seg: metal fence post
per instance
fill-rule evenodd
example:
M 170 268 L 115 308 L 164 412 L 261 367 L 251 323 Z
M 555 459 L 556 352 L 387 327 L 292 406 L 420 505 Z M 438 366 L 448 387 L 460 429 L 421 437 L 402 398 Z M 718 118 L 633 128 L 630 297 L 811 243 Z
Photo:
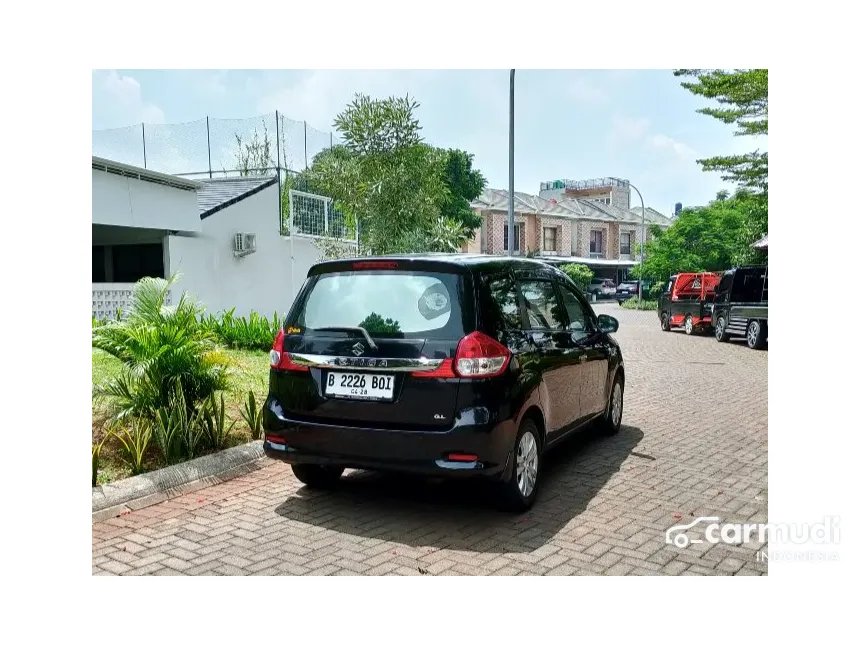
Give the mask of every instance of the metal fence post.
M 209 119 L 208 114 L 206 117 L 207 141 L 208 162 L 209 168 L 209 178 L 212 179 L 211 151 L 211 149 Z
M 281 179 L 280 152 L 280 140 L 279 117 L 279 113 L 277 109 L 275 113 L 276 125 L 276 148 L 277 154 L 276 169 L 278 180 L 278 191 L 279 199 L 278 203 L 279 209 L 278 215 L 279 221 L 279 229 L 282 235 L 284 231 L 283 216 L 283 200 Z
M 327 198 L 324 202 L 324 231 L 327 237 L 328 236 L 329 230 L 330 202 L 331 200 Z
M 147 168 L 146 150 L 145 135 L 145 124 L 143 123 L 141 124 L 142 132 L 142 138 L 143 154 L 144 168 Z
M 304 151 L 305 169 L 307 170 L 308 166 L 307 157 L 307 125 L 306 121 L 303 121 L 304 129 Z

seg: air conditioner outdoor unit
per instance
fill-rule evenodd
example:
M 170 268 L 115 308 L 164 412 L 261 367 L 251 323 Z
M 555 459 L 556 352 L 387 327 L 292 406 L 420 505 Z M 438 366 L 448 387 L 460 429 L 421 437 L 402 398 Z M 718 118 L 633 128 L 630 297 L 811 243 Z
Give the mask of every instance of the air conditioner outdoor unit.
M 240 233 L 235 234 L 233 242 L 233 246 L 234 256 L 239 257 L 244 257 L 256 251 L 256 235 L 252 233 Z

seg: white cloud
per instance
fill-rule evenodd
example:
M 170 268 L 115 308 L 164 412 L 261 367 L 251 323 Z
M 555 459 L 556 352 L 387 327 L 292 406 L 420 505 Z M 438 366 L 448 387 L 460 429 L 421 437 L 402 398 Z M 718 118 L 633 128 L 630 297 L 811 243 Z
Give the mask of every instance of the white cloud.
M 679 159 L 686 160 L 690 160 L 695 159 L 696 153 L 691 147 L 681 142 L 675 140 L 663 134 L 655 134 L 648 137 L 648 143 L 654 148 L 661 150 L 668 150 L 674 153 Z
M 118 125 L 124 125 L 136 123 L 162 123 L 166 120 L 163 110 L 153 103 L 148 103 L 143 100 L 140 83 L 133 77 L 120 75 L 115 69 L 104 73 L 99 72 L 93 74 L 94 94 L 101 92 L 106 95 L 103 105 L 109 112 Z
M 628 145 L 639 142 L 654 150 L 671 152 L 676 158 L 682 161 L 688 161 L 696 159 L 696 151 L 686 144 L 661 133 L 649 133 L 651 125 L 647 118 L 635 118 L 617 114 L 612 117 L 610 130 L 606 140 L 611 146 Z

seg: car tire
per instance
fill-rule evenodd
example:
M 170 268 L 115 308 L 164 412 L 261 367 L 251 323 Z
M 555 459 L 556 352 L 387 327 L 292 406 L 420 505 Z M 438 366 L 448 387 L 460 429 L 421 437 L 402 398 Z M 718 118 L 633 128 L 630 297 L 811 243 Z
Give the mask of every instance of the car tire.
M 601 434 L 608 436 L 616 435 L 620 431 L 623 412 L 623 403 L 624 381 L 620 374 L 616 374 L 612 386 L 605 410 L 596 425 Z
M 313 464 L 292 464 L 292 470 L 297 479 L 309 488 L 316 489 L 321 489 L 330 488 L 335 485 L 343 473 L 345 469 L 341 467 L 326 466 Z
M 667 312 L 663 312 L 660 319 L 661 323 L 661 329 L 665 332 L 671 331 L 669 314 Z
M 500 500 L 502 507 L 506 510 L 514 512 L 524 512 L 531 508 L 536 498 L 540 481 L 542 463 L 541 444 L 540 434 L 534 421 L 526 418 L 520 425 L 514 445 L 513 456 L 514 462 L 511 476 L 509 480 L 500 482 Z
M 758 350 L 763 349 L 766 343 L 767 333 L 766 325 L 760 321 L 756 320 L 753 320 L 748 324 L 746 336 L 747 345 L 752 349 Z
M 727 342 L 729 339 L 728 335 L 726 332 L 726 320 L 724 316 L 721 315 L 717 317 L 714 327 L 714 335 L 717 342 Z
M 685 319 L 684 324 L 684 330 L 687 335 L 694 335 L 696 330 L 692 320 L 692 316 L 688 314 Z

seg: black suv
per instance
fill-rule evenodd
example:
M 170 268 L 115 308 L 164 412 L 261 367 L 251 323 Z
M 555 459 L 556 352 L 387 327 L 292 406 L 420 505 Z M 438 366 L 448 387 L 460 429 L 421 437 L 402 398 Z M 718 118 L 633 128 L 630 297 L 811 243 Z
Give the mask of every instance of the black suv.
M 719 342 L 727 342 L 731 336 L 743 336 L 750 348 L 759 350 L 766 347 L 768 336 L 768 266 L 741 266 L 724 272 L 717 288 L 714 300 L 712 318 L 714 322 L 715 339 Z
M 498 479 L 499 492 L 509 508 L 525 510 L 535 501 L 545 449 L 593 421 L 608 434 L 617 433 L 621 424 L 625 370 L 618 344 L 609 334 L 618 330 L 618 320 L 606 315 L 596 316 L 577 286 L 559 270 L 535 260 L 460 254 L 430 254 L 328 261 L 313 266 L 272 348 L 269 394 L 264 408 L 265 454 L 290 463 L 297 478 L 310 487 L 332 485 L 346 468 L 397 471 L 448 477 L 480 476 Z

